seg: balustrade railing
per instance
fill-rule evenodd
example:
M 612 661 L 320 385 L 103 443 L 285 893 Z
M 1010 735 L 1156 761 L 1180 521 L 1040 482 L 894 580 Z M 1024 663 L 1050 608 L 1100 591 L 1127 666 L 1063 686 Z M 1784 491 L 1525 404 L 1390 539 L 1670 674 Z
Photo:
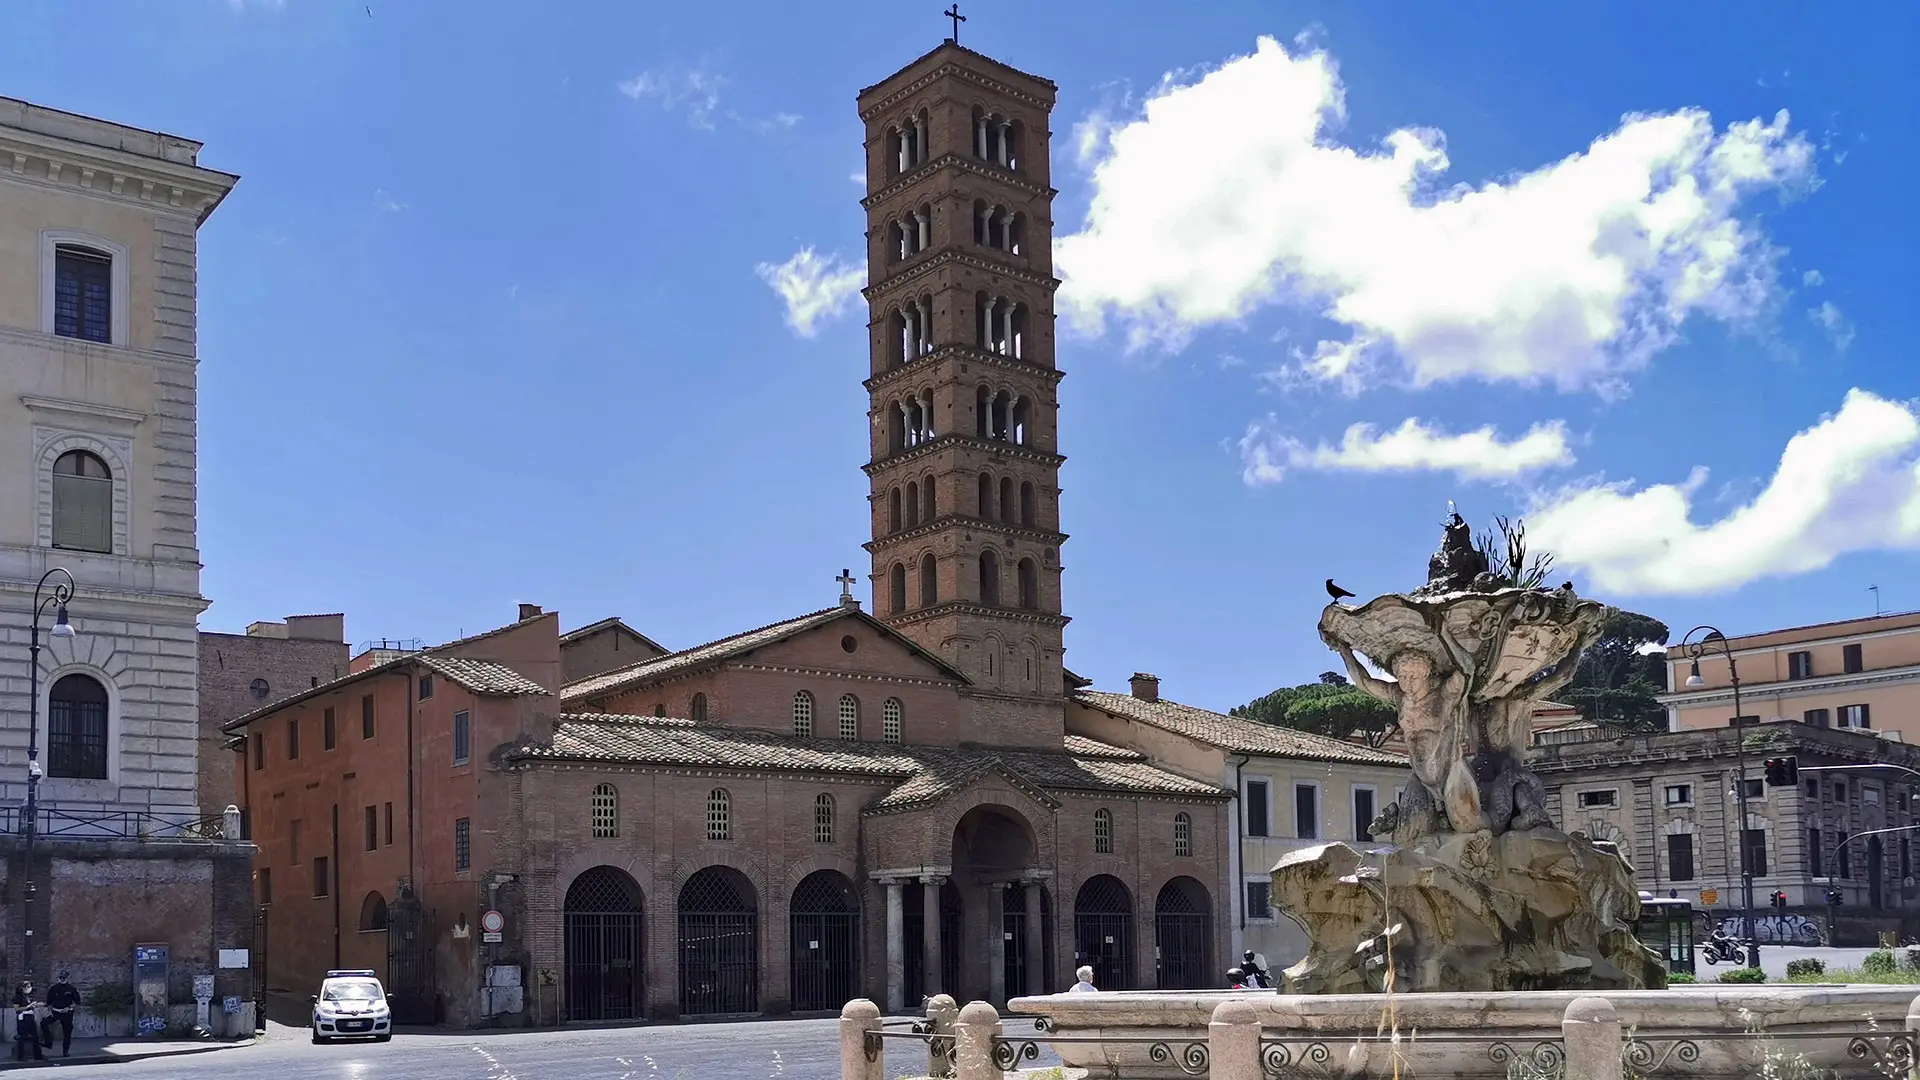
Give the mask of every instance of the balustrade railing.
M 167 811 L 123 809 L 103 810 L 75 810 L 43 806 L 37 809 L 36 832 L 41 839 L 68 840 L 125 840 L 171 842 L 218 842 L 247 840 L 244 818 L 237 814 L 199 815 L 195 810 Z M 0 807 L 0 833 L 18 836 L 25 831 L 26 815 L 21 807 Z

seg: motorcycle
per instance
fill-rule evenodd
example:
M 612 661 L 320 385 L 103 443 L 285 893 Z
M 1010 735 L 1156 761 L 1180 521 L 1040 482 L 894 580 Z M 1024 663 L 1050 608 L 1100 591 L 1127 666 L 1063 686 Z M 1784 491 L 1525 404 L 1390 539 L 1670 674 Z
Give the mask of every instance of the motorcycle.
M 1709 939 L 1704 944 L 1704 958 L 1709 965 L 1724 961 L 1736 964 L 1740 959 L 1740 948 L 1738 943 L 1729 937 L 1728 939 Z

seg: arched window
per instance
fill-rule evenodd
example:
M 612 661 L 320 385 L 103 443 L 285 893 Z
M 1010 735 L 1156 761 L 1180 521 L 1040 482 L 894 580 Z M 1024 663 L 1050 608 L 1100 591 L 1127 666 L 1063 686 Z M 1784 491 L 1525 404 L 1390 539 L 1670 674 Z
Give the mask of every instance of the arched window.
M 822 793 L 816 796 L 814 807 L 814 837 L 816 843 L 829 844 L 834 843 L 834 828 L 835 806 L 832 794 Z
M 905 523 L 908 528 L 912 528 L 920 524 L 920 492 L 918 483 L 914 481 L 909 481 L 905 490 Z
M 853 694 L 845 694 L 839 699 L 838 708 L 839 734 L 841 739 L 854 740 L 859 739 L 860 716 L 859 700 Z
M 1189 857 L 1193 855 L 1192 834 L 1192 820 L 1189 814 L 1180 812 L 1175 815 L 1173 825 L 1173 839 L 1174 855 L 1178 857 Z
M 1097 854 L 1113 854 L 1113 820 L 1111 812 L 1103 807 L 1095 811 L 1093 819 L 1094 849 Z
M 993 507 L 995 490 L 993 479 L 990 474 L 982 472 L 979 477 L 978 482 L 977 515 L 980 519 L 990 521 L 994 519 Z
M 389 929 L 389 920 L 388 905 L 379 892 L 373 890 L 364 898 L 361 910 L 358 929 L 362 932 L 381 932 Z
M 703 692 L 694 694 L 691 700 L 689 714 L 692 721 L 696 723 L 706 723 L 708 719 L 708 699 Z
M 923 501 L 921 517 L 922 522 L 932 522 L 936 517 L 936 503 L 934 482 L 932 476 L 928 475 L 922 480 L 921 491 Z
M 1000 520 L 1006 523 L 1013 523 L 1015 519 L 1016 506 L 1013 483 L 1011 477 L 1003 477 L 1000 482 Z
M 111 474 L 102 458 L 86 450 L 72 450 L 60 455 L 53 466 L 52 513 L 52 543 L 56 548 L 105 553 L 112 551 L 112 514 L 113 492 Z
M 896 400 L 887 402 L 884 406 L 887 414 L 888 448 L 889 453 L 898 453 L 904 450 L 907 444 L 906 417 L 902 404 Z
M 108 715 L 109 698 L 104 687 L 90 675 L 76 673 L 62 676 L 50 690 L 47 736 L 47 775 L 51 777 L 98 779 L 107 779 Z
M 708 795 L 706 811 L 708 840 L 725 841 L 731 839 L 731 801 L 730 794 L 725 788 L 715 788 Z
M 999 570 L 997 557 L 993 551 L 987 550 L 979 555 L 980 603 L 996 606 L 1000 603 Z
M 805 737 L 812 736 L 814 728 L 814 699 L 810 692 L 803 690 L 795 694 L 792 703 L 792 727 L 795 735 Z
M 593 838 L 613 838 L 619 836 L 618 798 L 616 789 L 610 784 L 603 783 L 596 786 L 591 793 L 591 825 Z
M 662 704 L 656 704 L 653 711 L 653 716 L 660 718 L 666 717 L 667 713 L 666 707 Z
M 889 743 L 900 743 L 903 738 L 903 703 L 897 698 L 889 698 L 883 705 L 883 741 Z
M 900 614 L 906 609 L 907 586 L 906 567 L 900 563 L 894 563 L 889 570 L 889 610 L 891 614 Z
M 1022 558 L 1017 565 L 1018 601 L 1022 609 L 1032 610 L 1038 608 L 1037 581 L 1037 568 L 1032 558 Z
M 1036 495 L 1034 485 L 1030 481 L 1022 483 L 1020 491 L 1020 525 L 1029 527 L 1033 526 L 1036 515 Z
M 926 553 L 921 560 L 919 570 L 920 607 L 930 607 L 938 602 L 938 582 L 935 558 L 931 553 Z
M 887 527 L 889 533 L 901 531 L 902 523 L 902 496 L 899 488 L 894 486 L 889 493 Z
M 980 437 L 985 438 L 990 436 L 991 426 L 992 394 L 987 386 L 979 386 L 976 392 L 976 434 Z

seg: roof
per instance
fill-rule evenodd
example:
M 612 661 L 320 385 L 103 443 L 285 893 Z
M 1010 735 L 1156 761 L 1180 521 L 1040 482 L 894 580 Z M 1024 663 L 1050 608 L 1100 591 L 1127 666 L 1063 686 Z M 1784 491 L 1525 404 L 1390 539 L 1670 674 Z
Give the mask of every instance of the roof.
M 620 617 L 609 617 L 564 633 L 560 637 L 560 641 L 563 646 L 578 640 L 582 640 L 609 629 L 623 630 L 651 648 L 665 654 L 671 651 L 628 625 Z
M 855 606 L 839 605 L 758 628 L 579 680 L 561 688 L 562 702 L 581 702 L 604 698 L 681 673 L 720 663 L 843 618 L 856 618 L 884 636 L 898 642 L 957 681 L 968 682 L 966 675 Z
M 909 746 L 798 736 L 765 730 L 702 725 L 680 718 L 571 713 L 562 715 L 550 741 L 525 743 L 503 755 L 506 760 L 588 762 L 838 774 L 896 784 L 869 808 L 870 812 L 886 812 L 926 805 L 959 790 L 985 773 L 995 771 L 1045 805 L 1055 802 L 1049 791 L 1103 791 L 1179 795 L 1201 798 L 1230 798 L 1224 789 L 1155 767 L 1136 754 L 1085 739 L 1096 753 Z
M 496 696 L 543 695 L 548 692 L 540 684 L 503 664 L 423 653 L 410 656 L 415 663 L 476 694 Z
M 1408 757 L 1338 739 L 1261 723 L 1164 700 L 1148 701 L 1125 694 L 1082 689 L 1073 694 L 1073 700 L 1120 718 L 1130 720 L 1238 753 L 1353 764 L 1408 767 Z

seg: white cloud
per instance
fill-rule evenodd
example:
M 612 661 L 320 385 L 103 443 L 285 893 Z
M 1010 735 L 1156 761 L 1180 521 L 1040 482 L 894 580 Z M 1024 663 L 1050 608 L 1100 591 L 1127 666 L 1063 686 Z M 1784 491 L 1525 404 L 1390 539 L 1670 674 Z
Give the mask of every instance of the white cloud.
M 1808 317 L 1826 331 L 1837 351 L 1843 352 L 1847 350 L 1855 336 L 1854 328 L 1837 306 L 1830 301 L 1826 301 L 1808 311 Z
M 685 111 L 689 125 L 708 130 L 714 129 L 713 116 L 719 104 L 725 79 L 718 75 L 698 69 L 667 69 L 643 72 L 630 79 L 617 84 L 619 91 L 633 100 L 657 100 L 667 111 Z
M 387 212 L 400 212 L 409 208 L 409 204 L 399 201 L 383 189 L 376 189 L 373 196 L 374 204 L 378 209 Z
M 1628 482 L 1569 489 L 1543 499 L 1526 518 L 1530 541 L 1566 565 L 1584 570 L 1598 590 L 1633 595 L 1690 595 L 1729 590 L 1759 579 L 1819 570 L 1849 552 L 1885 549 L 1920 549 L 1920 418 L 1914 407 L 1854 388 L 1838 411 L 1788 440 L 1773 477 L 1755 497 L 1714 523 L 1693 523 L 1690 502 L 1706 479 L 1705 469 L 1696 469 L 1684 485 L 1660 484 L 1635 491 Z
M 868 179 L 865 171 L 856 171 L 848 174 L 848 179 L 853 183 L 863 188 L 867 185 Z
M 865 281 L 866 270 L 858 264 L 845 262 L 837 255 L 820 256 L 810 247 L 805 247 L 782 264 L 761 263 L 756 266 L 757 275 L 782 298 L 786 308 L 785 322 L 801 337 L 813 337 L 821 324 L 847 312 Z
M 1804 273 L 1802 279 L 1804 285 L 1808 287 L 1816 287 L 1824 284 L 1824 276 L 1818 269 L 1811 269 Z
M 1346 335 L 1306 351 L 1305 363 L 1318 377 L 1358 380 L 1395 354 L 1416 385 L 1471 377 L 1609 388 L 1675 338 L 1684 319 L 1697 313 L 1734 322 L 1757 312 L 1775 292 L 1775 253 L 1753 223 L 1736 215 L 1746 195 L 1813 182 L 1813 148 L 1788 128 L 1788 116 L 1735 124 L 1719 135 L 1700 110 L 1624 118 L 1620 128 L 1559 161 L 1480 187 L 1442 185 L 1448 161 L 1443 134 L 1429 129 L 1398 129 L 1375 148 L 1341 146 L 1333 135 L 1344 118 L 1344 94 L 1333 60 L 1323 52 L 1290 52 L 1268 37 L 1254 50 L 1199 77 L 1168 75 L 1128 123 L 1093 116 L 1076 133 L 1092 161 L 1093 197 L 1084 228 L 1057 241 L 1063 311 L 1081 332 L 1101 332 L 1109 318 L 1125 326 L 1131 346 L 1179 347 L 1197 327 L 1230 323 L 1283 298 L 1305 305 L 1344 327 Z
M 1550 467 L 1569 465 L 1574 461 L 1564 423 L 1558 421 L 1535 425 L 1519 438 L 1504 442 L 1492 425 L 1453 435 L 1413 417 L 1384 434 L 1370 424 L 1358 423 L 1347 428 L 1338 446 L 1322 442 L 1314 447 L 1274 431 L 1271 417 L 1264 423 L 1252 424 L 1239 443 L 1244 467 L 1242 480 L 1251 485 L 1279 482 L 1288 469 L 1364 472 L 1450 472 L 1462 480 L 1505 480 Z

